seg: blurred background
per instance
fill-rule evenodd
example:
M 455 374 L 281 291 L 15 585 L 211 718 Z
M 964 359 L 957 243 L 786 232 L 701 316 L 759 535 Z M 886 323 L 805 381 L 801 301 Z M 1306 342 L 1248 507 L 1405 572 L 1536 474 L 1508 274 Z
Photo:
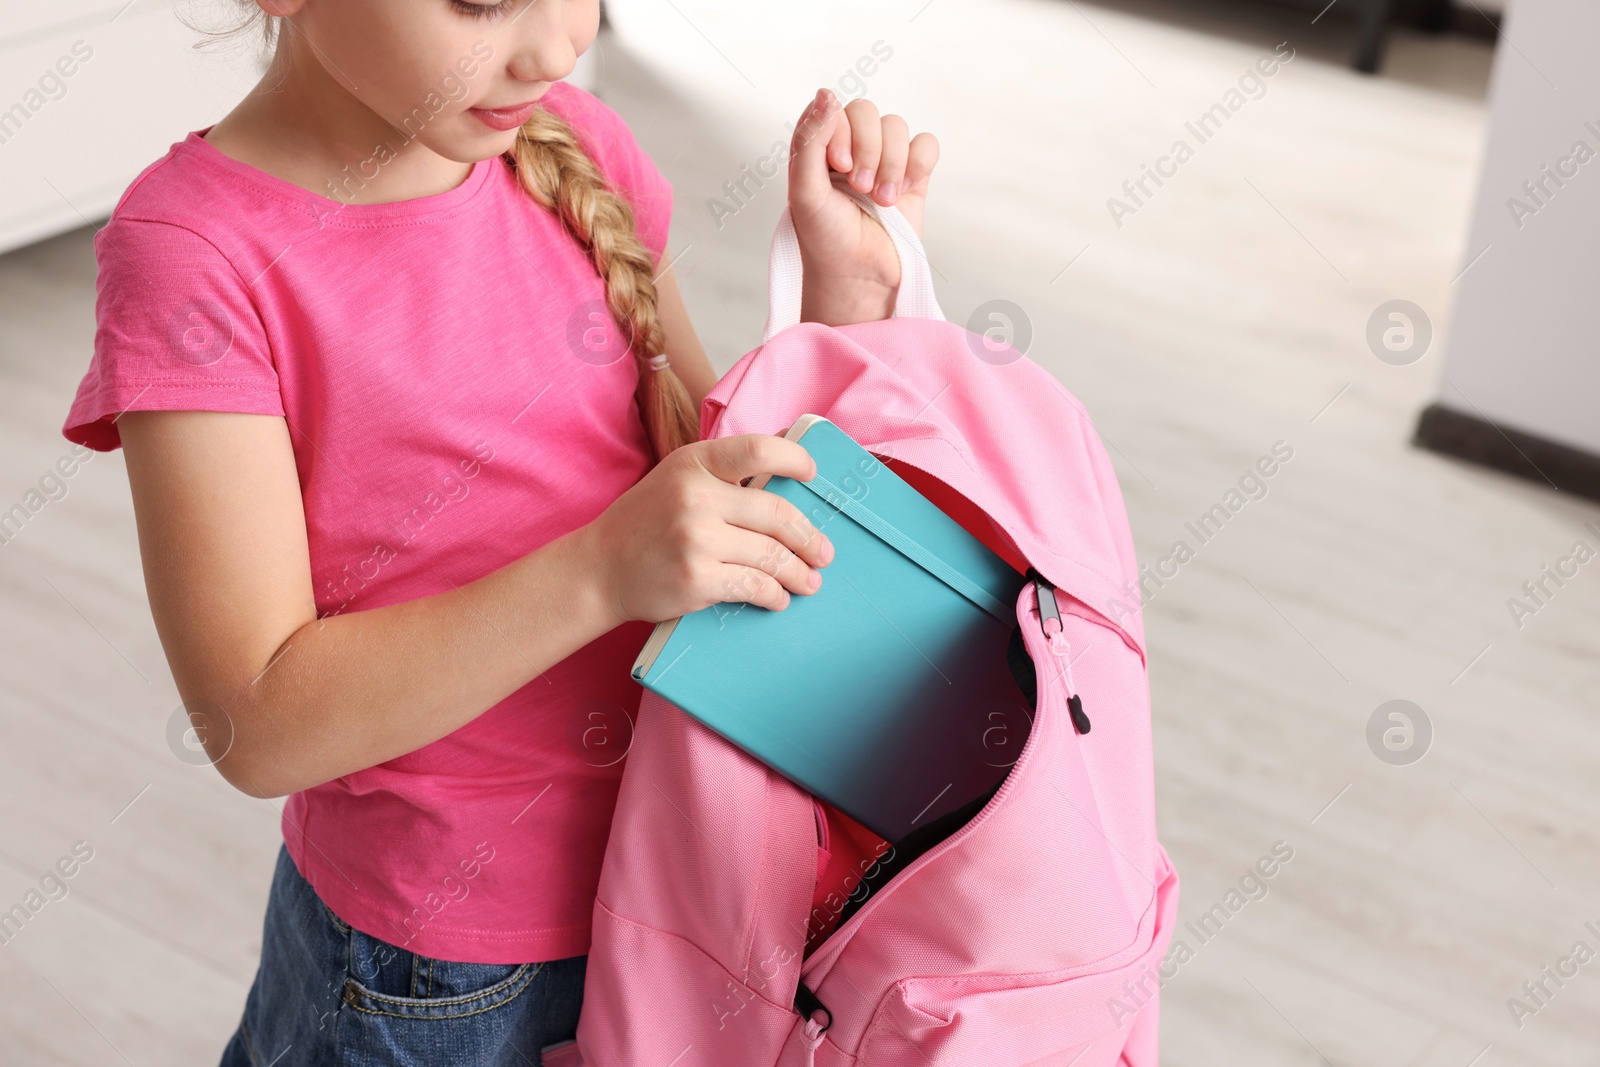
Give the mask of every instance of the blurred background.
M 765 254 L 786 190 L 756 172 L 819 85 L 871 101 L 941 140 L 924 235 L 946 314 L 978 330 L 998 330 L 1082 398 L 1102 432 L 1122 484 L 1141 562 L 1153 695 L 1160 834 L 1183 878 L 1179 934 L 1194 950 L 1163 986 L 1162 1052 L 1170 1065 L 1356 1064 L 1407 1067 L 1594 1064 L 1600 1039 L 1600 735 L 1600 417 L 1593 296 L 1600 281 L 1600 70 L 1592 60 L 1600 13 L 1593 1 L 1220 0 L 613 0 L 602 36 L 572 77 L 622 114 L 676 191 L 671 249 L 696 328 L 720 371 L 758 343 L 765 316 Z M 279 828 L 279 807 L 226 785 L 173 725 L 179 702 L 148 612 L 122 453 L 96 454 L 64 476 L 61 422 L 93 348 L 94 234 L 131 178 L 183 136 L 220 118 L 260 70 L 250 50 L 194 52 L 184 2 L 0 1 L 0 714 L 0 1064 L 214 1064 L 251 982 Z M 6 925 L 4 915 L 77 847 L 70 893 Z M 1240 878 L 1275 847 L 1293 857 L 1244 900 Z M 1283 460 L 1259 493 L 1239 481 L 1267 455 Z M 1189 527 L 1221 503 L 1228 518 L 1203 540 Z

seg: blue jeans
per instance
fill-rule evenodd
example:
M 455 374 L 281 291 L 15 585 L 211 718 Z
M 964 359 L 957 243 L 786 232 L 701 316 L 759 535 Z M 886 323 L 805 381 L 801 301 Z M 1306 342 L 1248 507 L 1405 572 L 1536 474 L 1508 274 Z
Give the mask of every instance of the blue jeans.
M 419 956 L 348 926 L 326 907 L 297 869 L 285 849 L 280 849 L 265 919 L 261 961 L 238 1028 L 222 1055 L 221 1067 L 399 1067 L 500 1067 L 538 1067 L 542 1048 L 574 1037 L 582 1000 L 586 955 L 541 963 L 489 964 L 450 962 Z

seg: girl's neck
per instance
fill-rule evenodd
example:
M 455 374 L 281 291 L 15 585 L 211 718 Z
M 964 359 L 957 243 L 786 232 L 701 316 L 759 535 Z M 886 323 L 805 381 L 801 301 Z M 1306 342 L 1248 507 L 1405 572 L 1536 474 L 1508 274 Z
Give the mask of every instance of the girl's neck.
M 226 156 L 319 195 L 350 202 L 387 203 L 438 194 L 459 186 L 473 170 L 473 163 L 445 158 L 393 126 L 360 101 L 312 53 L 300 32 L 286 25 L 268 71 L 254 89 L 204 136 L 206 141 Z M 359 192 L 352 195 L 346 167 L 353 171 L 362 168 Z

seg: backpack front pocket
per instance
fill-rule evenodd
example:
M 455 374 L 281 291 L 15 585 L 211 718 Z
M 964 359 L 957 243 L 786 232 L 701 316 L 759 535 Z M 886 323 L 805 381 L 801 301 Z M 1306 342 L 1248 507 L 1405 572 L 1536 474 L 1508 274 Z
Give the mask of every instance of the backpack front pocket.
M 1175 916 L 1177 878 L 1162 852 L 1160 878 L 1133 944 L 1116 958 L 1077 969 L 1030 975 L 911 977 L 895 983 L 879 1005 L 856 1053 L 859 1063 L 907 1063 L 993 1067 L 1040 1067 L 1073 1062 L 1078 1067 L 1103 1067 L 1117 1063 L 1124 1048 L 1139 1038 L 1153 1039 L 1160 964 Z

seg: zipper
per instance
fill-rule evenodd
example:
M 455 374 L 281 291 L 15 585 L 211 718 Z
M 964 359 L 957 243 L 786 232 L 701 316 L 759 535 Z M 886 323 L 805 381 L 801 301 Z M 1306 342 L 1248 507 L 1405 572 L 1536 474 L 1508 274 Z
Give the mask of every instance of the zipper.
M 1068 709 L 1075 731 L 1081 735 L 1090 732 L 1091 723 L 1083 708 L 1082 701 L 1071 675 L 1071 646 L 1065 635 L 1064 626 L 1054 588 L 1043 577 L 1035 572 L 1035 584 L 1041 628 L 1052 653 L 1059 661 L 1068 694 Z
M 830 943 L 847 942 L 886 897 L 896 882 L 912 877 L 923 868 L 964 840 L 983 819 L 985 814 L 1001 805 L 1014 787 L 1017 769 L 1031 760 L 1034 739 L 1031 734 L 1018 760 L 996 794 L 982 810 L 953 834 L 919 857 L 882 887 L 845 922 L 832 931 L 816 948 L 807 959 L 802 972 L 801 983 L 805 980 L 805 968 L 817 970 L 817 961 L 828 956 Z M 1056 604 L 1053 590 L 1048 593 L 1048 604 L 1055 610 Z M 841 949 L 832 953 L 828 966 L 832 968 Z M 1043 615 L 1040 609 L 1028 609 L 1036 616 Z M 1074 693 L 1069 699 L 1069 705 L 1077 699 Z M 1060 639 L 1066 648 L 1065 637 L 1061 634 Z M 1087 717 L 1082 732 L 1087 732 Z M 819 1045 L 822 1037 L 818 1034 L 816 1040 Z M 1082 714 L 1080 701 L 1077 714 Z M 1037 572 L 1030 569 L 1030 573 L 1036 576 Z M 1047 582 L 1043 588 L 1050 590 Z

